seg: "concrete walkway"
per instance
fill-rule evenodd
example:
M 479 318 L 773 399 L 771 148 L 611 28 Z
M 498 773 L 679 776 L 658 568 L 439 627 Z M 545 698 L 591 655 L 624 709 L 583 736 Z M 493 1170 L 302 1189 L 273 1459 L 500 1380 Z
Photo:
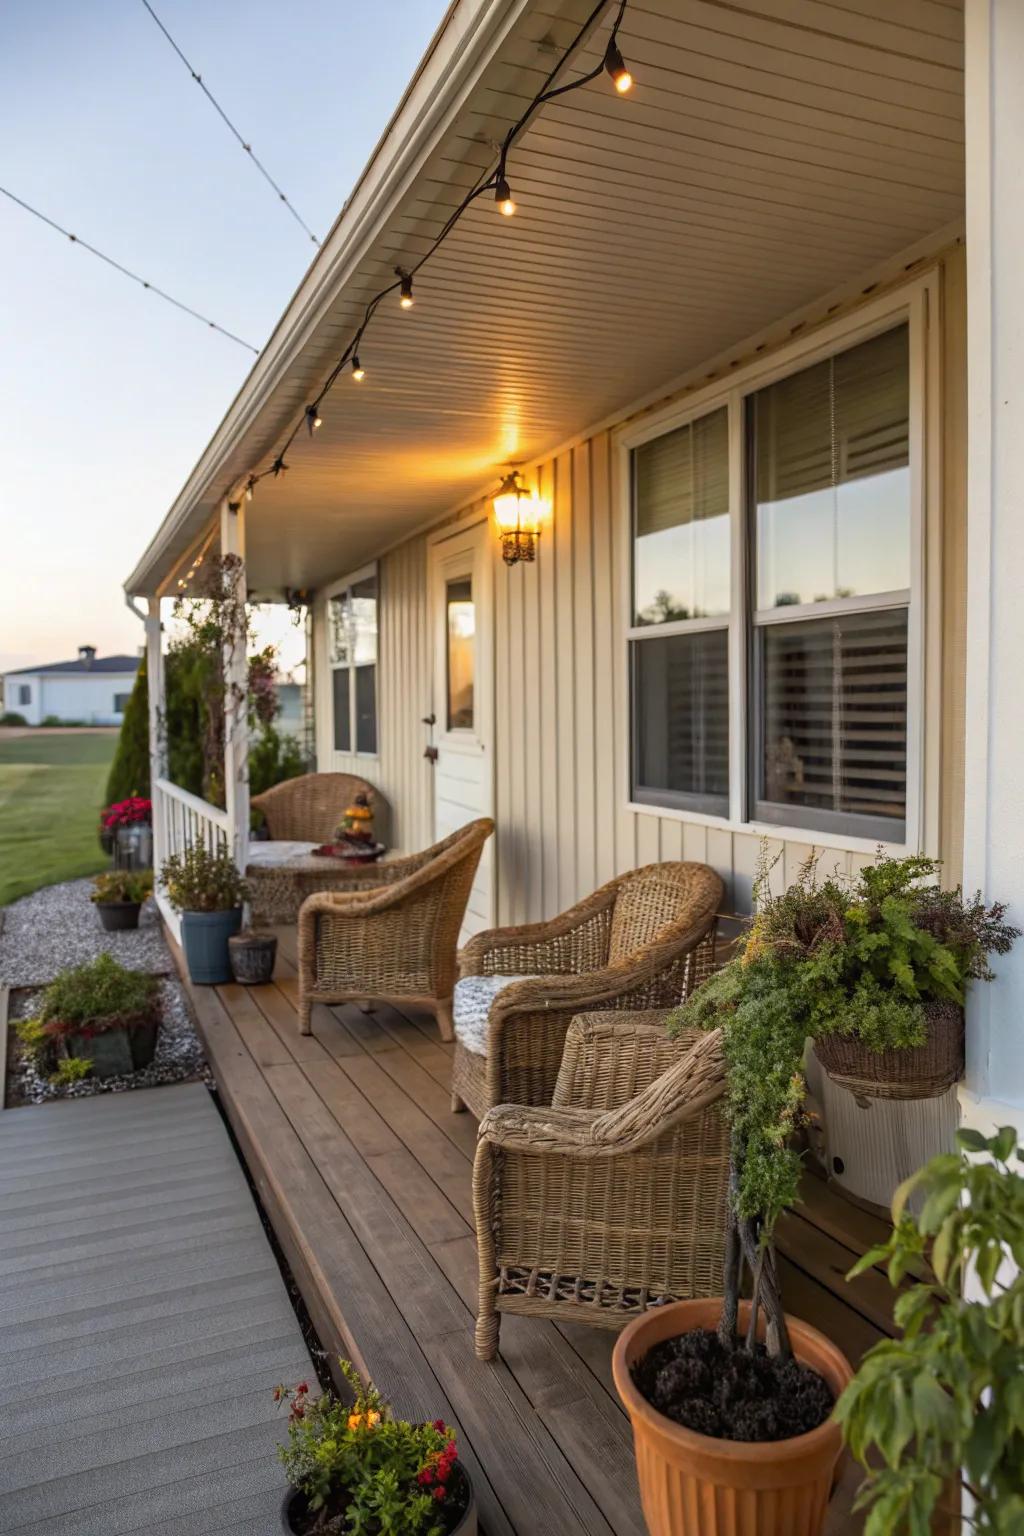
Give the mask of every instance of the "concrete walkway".
M 284 1436 L 284 1419 L 271 1400 L 274 1385 L 312 1377 L 311 1361 L 237 1158 L 206 1088 L 199 1084 L 184 1085 L 0 1112 L 0 1532 L 102 1536 L 141 1531 L 157 1536 L 276 1536 L 284 1481 L 274 1448 Z

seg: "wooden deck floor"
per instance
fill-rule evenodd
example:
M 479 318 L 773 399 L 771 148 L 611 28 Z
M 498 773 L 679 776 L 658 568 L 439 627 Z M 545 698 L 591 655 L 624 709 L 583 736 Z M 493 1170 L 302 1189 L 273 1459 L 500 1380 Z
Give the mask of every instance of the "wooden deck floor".
M 285 1426 L 271 1399 L 274 1384 L 310 1372 L 310 1361 L 289 1297 L 228 1134 L 205 1085 L 183 1085 L 12 1110 L 0 1114 L 0 1532 L 31 1536 L 105 1536 L 140 1531 L 160 1536 L 265 1536 L 278 1532 L 284 1477 L 274 1452 Z
M 399 1411 L 415 1419 L 442 1415 L 458 1427 L 462 1453 L 473 1475 L 488 1536 L 643 1536 L 628 1426 L 611 1386 L 609 1334 L 584 1327 L 504 1317 L 499 1360 L 484 1365 L 472 1350 L 477 1275 L 469 1180 L 477 1130 L 472 1117 L 449 1112 L 450 1053 L 428 1017 L 383 1006 L 366 1016 L 354 1007 L 316 1008 L 312 1037 L 297 1034 L 293 930 L 281 930 L 277 975 L 271 987 L 192 988 L 203 1037 L 226 1107 L 278 1235 L 327 1349 L 346 1354 L 369 1373 Z M 880 1234 L 881 1225 L 816 1183 L 802 1212 L 788 1219 L 782 1241 L 789 1310 L 822 1325 L 855 1357 L 891 1323 L 888 1283 L 877 1273 L 850 1288 L 842 1278 L 857 1252 Z M 848 1514 L 852 1471 L 833 1503 L 829 1536 L 861 1529 Z

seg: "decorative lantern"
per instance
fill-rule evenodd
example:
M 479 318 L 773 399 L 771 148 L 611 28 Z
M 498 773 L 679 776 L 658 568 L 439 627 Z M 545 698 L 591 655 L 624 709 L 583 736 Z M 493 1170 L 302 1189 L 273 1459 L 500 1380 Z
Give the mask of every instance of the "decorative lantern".
M 494 512 L 501 539 L 503 560 L 510 566 L 521 561 L 535 561 L 541 521 L 546 505 L 535 491 L 531 491 L 524 485 L 518 472 L 513 470 L 504 476 L 498 492 L 493 499 Z

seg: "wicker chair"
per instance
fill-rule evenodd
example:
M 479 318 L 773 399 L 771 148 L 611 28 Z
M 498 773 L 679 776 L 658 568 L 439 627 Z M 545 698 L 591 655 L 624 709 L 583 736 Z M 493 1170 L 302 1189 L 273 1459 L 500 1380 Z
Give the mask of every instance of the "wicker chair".
M 311 773 L 286 780 L 252 798 L 251 805 L 265 817 L 270 836 L 273 840 L 310 842 L 321 844 L 332 841 L 344 811 L 358 792 L 367 793 L 373 806 L 375 831 L 379 840 L 387 843 L 388 804 L 369 783 L 355 776 L 342 773 Z
M 423 852 L 376 866 L 381 882 L 369 890 L 353 892 L 324 892 L 310 896 L 300 908 L 298 924 L 300 1032 L 309 1035 L 312 1004 L 361 1000 L 419 1003 L 434 1011 L 443 1041 L 453 1039 L 451 1000 L 457 972 L 457 941 L 482 848 L 495 824 L 484 817 L 469 824 Z
M 475 1349 L 481 1360 L 494 1358 L 502 1311 L 618 1329 L 653 1303 L 721 1293 L 730 1139 L 722 1101 L 726 1085 L 719 1031 L 667 1039 L 664 1011 L 637 1013 L 612 1012 L 579 1016 L 571 1024 L 551 1105 L 546 1107 L 496 1106 L 483 1118 L 474 1169 L 474 1204 L 479 1254 L 479 1303 Z
M 548 922 L 481 933 L 469 942 L 460 955 L 462 976 L 525 975 L 503 988 L 490 1004 L 484 1055 L 457 1038 L 453 1065 L 452 1110 L 470 1109 L 478 1118 L 494 1103 L 549 1105 L 561 1064 L 566 1032 L 574 1015 L 591 1010 L 667 1008 L 679 1003 L 713 970 L 716 918 L 725 891 L 720 877 L 705 864 L 691 863 L 655 863 L 615 878 L 579 904 Z

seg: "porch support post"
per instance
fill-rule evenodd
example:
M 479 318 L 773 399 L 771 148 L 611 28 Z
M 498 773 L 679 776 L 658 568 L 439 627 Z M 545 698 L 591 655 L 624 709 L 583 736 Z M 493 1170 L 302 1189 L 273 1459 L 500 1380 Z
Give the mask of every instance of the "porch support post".
M 250 815 L 249 794 L 247 696 L 247 646 L 245 636 L 226 645 L 223 660 L 225 691 L 225 804 L 229 826 L 229 844 L 235 864 L 243 874 L 247 865 Z M 237 577 L 237 598 L 244 605 L 246 596 L 244 499 L 237 503 L 224 500 L 220 510 L 220 545 L 222 556 L 237 555 L 242 560 Z
M 1024 249 L 1024 178 L 1020 151 L 1024 138 L 1024 9 L 1019 0 L 967 0 L 965 17 L 968 430 L 967 488 L 968 542 L 964 887 L 1010 903 L 1010 919 L 1024 927 L 1024 710 L 1021 698 L 1021 670 L 1024 657 L 1024 431 L 1024 284 L 1021 280 L 1021 254 Z M 965 1118 L 982 1128 L 1012 1121 L 1024 1132 L 1024 940 L 996 963 L 997 981 L 973 987 L 968 1008 L 967 1083 L 963 1099 Z
M 159 596 L 149 597 L 147 615 L 145 621 L 151 799 L 153 803 L 153 873 L 157 878 L 166 854 L 163 818 L 164 809 L 162 801 L 152 788 L 157 779 L 167 776 L 165 717 L 166 705 L 166 687 Z

